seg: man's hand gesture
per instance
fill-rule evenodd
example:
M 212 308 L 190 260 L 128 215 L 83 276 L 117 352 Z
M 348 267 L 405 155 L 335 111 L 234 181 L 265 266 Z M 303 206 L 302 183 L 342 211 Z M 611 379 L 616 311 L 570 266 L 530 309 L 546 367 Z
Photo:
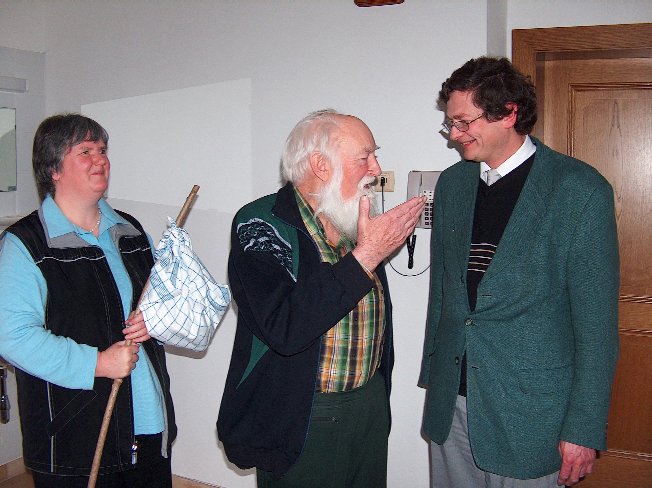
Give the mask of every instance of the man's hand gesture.
M 367 196 L 362 196 L 359 201 L 358 238 L 356 248 L 352 251 L 355 257 L 368 271 L 373 271 L 382 261 L 403 244 L 414 229 L 424 208 L 426 197 L 415 197 L 382 214 L 370 218 L 370 202 Z

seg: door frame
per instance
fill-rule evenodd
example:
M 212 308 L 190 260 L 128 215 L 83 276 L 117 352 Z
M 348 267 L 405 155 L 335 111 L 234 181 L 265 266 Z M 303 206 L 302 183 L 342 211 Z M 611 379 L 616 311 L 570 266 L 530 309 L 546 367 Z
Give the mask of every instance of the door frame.
M 513 29 L 512 34 L 512 63 L 522 73 L 530 77 L 535 87 L 538 85 L 542 86 L 544 73 L 541 61 L 572 57 L 581 57 L 582 53 L 591 52 L 595 58 L 595 51 L 604 51 L 598 57 L 612 57 L 616 51 L 621 51 L 615 54 L 622 56 L 622 51 L 626 50 L 629 57 L 652 57 L 652 23 L 642 23 L 638 24 L 623 24 L 525 29 Z M 539 116 L 540 123 L 535 124 L 532 134 L 545 142 L 543 118 L 544 114 L 540 111 Z M 543 106 L 543 100 L 538 101 L 539 106 Z

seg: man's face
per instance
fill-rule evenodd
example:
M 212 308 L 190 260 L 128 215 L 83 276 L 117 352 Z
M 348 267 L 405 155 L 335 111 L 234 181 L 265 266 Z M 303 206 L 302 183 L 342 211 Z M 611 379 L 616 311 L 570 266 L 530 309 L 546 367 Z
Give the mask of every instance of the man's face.
M 342 178 L 341 187 L 341 195 L 344 200 L 355 198 L 356 202 L 362 194 L 359 188 L 361 184 L 367 191 L 376 177 L 381 174 L 381 169 L 375 154 L 378 147 L 369 128 L 359 119 L 352 117 L 347 117 L 341 126 L 339 136 L 339 143 L 336 150 L 337 157 L 341 163 Z
M 323 213 L 338 230 L 352 239 L 356 241 L 357 235 L 358 206 L 360 197 L 366 195 L 371 199 L 372 212 L 376 211 L 373 207 L 375 196 L 372 185 L 376 177 L 380 175 L 381 171 L 375 152 L 378 148 L 370 131 L 366 125 L 358 119 L 353 117 L 347 117 L 341 125 L 334 160 L 330 162 L 333 174 L 320 193 L 318 213 Z
M 500 121 L 490 121 L 485 117 L 481 117 L 469 124 L 468 131 L 463 132 L 453 126 L 450 132 L 450 138 L 461 146 L 464 159 L 480 162 L 484 161 L 491 167 L 496 168 L 512 154 L 512 150 L 509 146 L 509 138 L 514 132 L 513 128 L 507 127 Z M 456 121 L 471 121 L 485 112 L 473 103 L 473 91 L 452 91 L 446 107 L 446 116 L 448 120 Z

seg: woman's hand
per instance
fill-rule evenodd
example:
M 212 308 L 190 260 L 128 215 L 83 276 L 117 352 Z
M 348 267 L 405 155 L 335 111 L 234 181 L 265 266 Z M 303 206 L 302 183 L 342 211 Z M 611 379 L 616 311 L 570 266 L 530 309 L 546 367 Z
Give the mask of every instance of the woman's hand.
M 95 373 L 95 377 L 104 377 L 114 379 L 119 379 L 128 376 L 135 367 L 138 359 L 139 344 L 127 344 L 126 341 L 115 342 L 107 350 L 98 352 Z
M 130 340 L 135 343 L 141 343 L 151 338 L 149 334 L 141 311 L 139 309 L 132 311 L 125 323 L 126 327 L 122 330 L 126 340 Z

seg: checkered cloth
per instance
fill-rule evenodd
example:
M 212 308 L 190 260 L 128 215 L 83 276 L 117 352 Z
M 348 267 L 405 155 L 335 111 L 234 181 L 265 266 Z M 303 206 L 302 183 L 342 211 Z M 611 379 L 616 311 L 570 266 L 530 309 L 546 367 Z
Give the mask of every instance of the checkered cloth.
M 166 344 L 198 351 L 202 351 L 206 349 L 215 331 L 231 300 L 229 286 L 217 283 L 192 249 L 190 238 L 187 232 L 177 226 L 174 220 L 168 217 L 169 226 L 159 244 L 155 254 L 156 261 L 150 275 L 149 283 L 143 292 L 139 305 L 144 317 L 150 336 Z

